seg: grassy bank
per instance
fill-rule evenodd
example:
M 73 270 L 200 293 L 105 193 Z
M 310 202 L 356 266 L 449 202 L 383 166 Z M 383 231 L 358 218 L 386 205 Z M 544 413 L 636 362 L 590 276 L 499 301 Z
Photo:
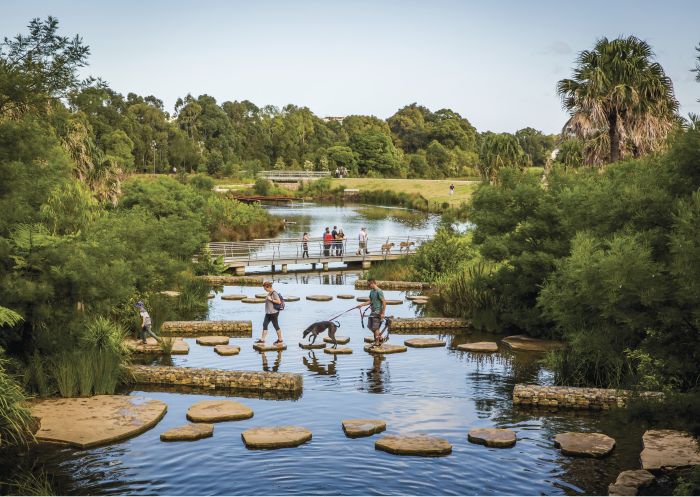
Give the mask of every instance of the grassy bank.
M 402 179 L 360 178 L 345 178 L 341 179 L 331 179 L 331 188 L 357 189 L 361 191 L 389 191 L 400 193 L 420 195 L 431 203 L 447 203 L 452 207 L 469 202 L 472 194 L 476 189 L 479 181 L 450 180 Z M 455 191 L 453 195 L 449 195 L 449 184 L 455 184 Z

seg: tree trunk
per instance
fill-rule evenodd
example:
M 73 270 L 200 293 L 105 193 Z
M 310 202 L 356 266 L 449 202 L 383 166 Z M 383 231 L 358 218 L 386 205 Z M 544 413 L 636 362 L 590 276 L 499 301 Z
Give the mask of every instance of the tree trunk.
M 610 162 L 612 163 L 617 162 L 620 158 L 620 138 L 619 133 L 617 129 L 617 122 L 618 118 L 617 113 L 614 111 L 609 114 L 609 130 L 610 152 Z

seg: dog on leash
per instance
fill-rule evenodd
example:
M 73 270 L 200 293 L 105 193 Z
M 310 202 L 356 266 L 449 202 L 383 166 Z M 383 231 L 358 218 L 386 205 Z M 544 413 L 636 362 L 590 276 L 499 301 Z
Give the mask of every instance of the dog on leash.
M 328 336 L 333 342 L 332 348 L 337 348 L 337 342 L 335 336 L 336 331 L 340 324 L 338 321 L 320 321 L 312 324 L 306 329 L 303 332 L 303 338 L 312 335 L 310 342 L 312 345 L 318 336 L 328 330 Z

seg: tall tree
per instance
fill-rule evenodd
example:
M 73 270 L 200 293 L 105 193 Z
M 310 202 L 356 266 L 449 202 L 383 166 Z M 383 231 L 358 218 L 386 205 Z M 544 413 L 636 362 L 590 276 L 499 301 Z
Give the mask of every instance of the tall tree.
M 558 81 L 557 90 L 562 99 L 564 108 L 568 110 L 571 116 L 564 128 L 565 133 L 585 139 L 588 159 L 590 163 L 614 162 L 630 154 L 636 157 L 659 149 L 678 120 L 677 113 L 679 105 L 675 97 L 672 82 L 658 62 L 653 61 L 653 52 L 648 43 L 633 36 L 611 40 L 604 38 L 598 40 L 592 50 L 585 50 L 579 54 L 572 78 Z

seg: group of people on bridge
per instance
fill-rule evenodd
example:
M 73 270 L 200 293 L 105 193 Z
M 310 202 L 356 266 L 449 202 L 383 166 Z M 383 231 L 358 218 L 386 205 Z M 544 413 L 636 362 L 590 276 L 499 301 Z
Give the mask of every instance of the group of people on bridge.
M 342 228 L 339 228 L 334 225 L 332 230 L 327 226 L 322 235 L 323 256 L 328 257 L 340 257 L 344 254 L 346 236 Z M 358 246 L 357 255 L 365 254 L 369 254 L 367 247 L 368 235 L 366 227 L 362 227 L 359 232 L 358 237 Z M 308 232 L 304 232 L 302 238 L 302 258 L 309 258 L 309 244 L 310 238 Z

